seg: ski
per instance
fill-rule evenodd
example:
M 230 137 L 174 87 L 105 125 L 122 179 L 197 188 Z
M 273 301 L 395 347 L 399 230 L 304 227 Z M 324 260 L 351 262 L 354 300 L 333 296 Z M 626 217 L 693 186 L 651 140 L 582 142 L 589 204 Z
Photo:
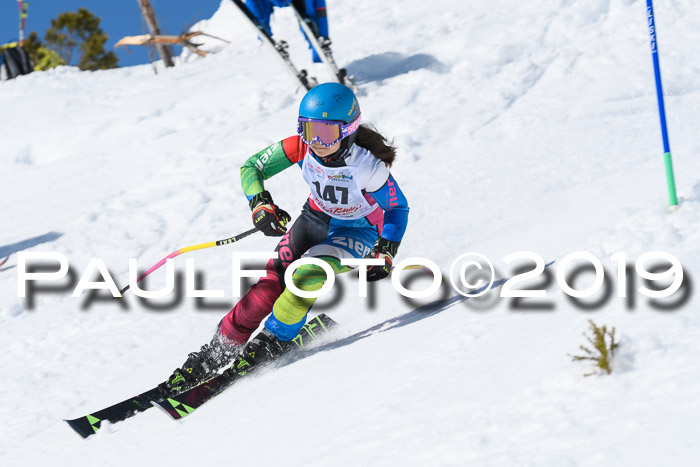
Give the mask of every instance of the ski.
M 231 0 L 246 17 L 260 39 L 262 43 L 269 47 L 280 60 L 293 77 L 308 91 L 317 84 L 317 80 L 313 77 L 309 76 L 306 70 L 301 70 L 297 69 L 290 59 L 288 51 L 288 44 L 284 41 L 277 41 L 270 36 L 258 19 L 247 7 L 241 0 Z
M 101 427 L 102 422 L 116 423 L 125 420 L 149 409 L 157 403 L 166 401 L 160 389 L 156 386 L 148 391 L 87 415 L 72 419 L 63 420 L 82 438 L 87 438 L 97 433 Z M 324 314 L 320 314 L 304 326 L 294 341 L 298 348 L 303 348 L 309 340 L 314 340 L 319 331 L 324 331 L 328 328 L 333 327 L 336 323 Z M 224 384 L 231 385 L 230 377 L 222 378 L 226 372 L 202 384 L 180 394 L 171 396 L 170 400 L 177 400 L 178 396 L 183 396 L 198 388 L 203 388 L 199 391 L 210 392 L 217 389 Z M 242 369 L 238 369 L 234 379 L 246 373 Z M 233 364 L 244 366 L 238 357 Z M 191 402 L 198 407 L 209 398 L 200 403 Z M 223 386 L 220 390 L 222 390 L 227 386 Z
M 156 387 L 148 391 L 96 412 L 71 420 L 64 420 L 70 427 L 82 437 L 86 438 L 97 433 L 100 428 L 103 421 L 107 421 L 111 423 L 122 421 L 146 410 L 152 407 L 151 401 L 162 399 L 162 395 L 159 389 Z
M 321 36 L 316 25 L 305 13 L 301 12 L 292 4 L 291 6 L 305 35 L 320 58 L 330 69 L 332 73 L 336 78 L 338 82 L 347 86 L 356 93 L 358 89 L 352 78 L 347 75 L 347 71 L 343 68 L 339 68 L 334 60 L 330 46 L 332 42 L 330 38 Z
M 257 372 L 260 368 L 264 368 L 265 364 L 251 364 L 248 360 L 252 360 L 256 357 L 250 350 L 250 344 L 248 344 L 241 354 L 236 358 L 231 366 L 221 374 L 198 386 L 163 400 L 153 400 L 151 404 L 156 405 L 172 418 L 176 420 L 183 418 L 226 389 L 245 375 Z M 315 340 L 318 336 L 336 325 L 335 321 L 324 314 L 320 314 L 305 325 L 293 340 L 297 350 L 303 349 L 311 341 Z

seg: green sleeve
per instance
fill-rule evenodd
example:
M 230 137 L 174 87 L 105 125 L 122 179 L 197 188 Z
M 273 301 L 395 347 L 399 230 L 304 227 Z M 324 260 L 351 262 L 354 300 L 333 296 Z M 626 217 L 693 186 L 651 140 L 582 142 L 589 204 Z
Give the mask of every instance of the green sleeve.
M 241 182 L 244 193 L 248 199 L 264 190 L 264 185 L 263 181 L 277 174 L 283 170 L 293 165 L 293 162 L 285 154 L 282 142 L 281 141 L 272 145 L 252 156 L 245 162 L 241 168 Z

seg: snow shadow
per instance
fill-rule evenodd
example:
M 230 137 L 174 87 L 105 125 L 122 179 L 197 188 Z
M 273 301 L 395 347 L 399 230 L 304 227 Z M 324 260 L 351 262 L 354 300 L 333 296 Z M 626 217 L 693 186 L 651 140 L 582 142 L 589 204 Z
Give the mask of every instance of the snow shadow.
M 420 306 L 409 312 L 377 324 L 369 328 L 344 338 L 332 341 L 308 348 L 301 352 L 293 354 L 279 363 L 280 366 L 285 366 L 320 352 L 341 348 L 373 335 L 412 324 L 421 320 L 429 318 L 450 308 L 454 305 L 475 298 L 482 292 L 488 288 L 493 289 L 499 288 L 511 278 L 509 277 L 504 277 L 493 282 L 473 291 L 473 296 L 457 294 L 449 298 L 437 300 L 427 304 Z M 545 268 L 552 266 L 556 261 L 551 261 L 545 265 Z
M 421 53 L 408 56 L 395 52 L 387 52 L 380 54 L 375 54 L 352 62 L 347 65 L 348 72 L 353 75 L 356 83 L 363 83 L 388 79 L 402 74 L 421 69 L 428 69 L 438 73 L 443 73 L 447 71 L 448 67 L 431 55 Z
M 446 310 L 456 304 L 468 300 L 473 297 L 465 296 L 458 294 L 449 298 L 435 301 L 417 308 L 407 313 L 390 319 L 357 333 L 341 339 L 310 347 L 302 352 L 296 353 L 279 362 L 279 366 L 282 367 L 311 356 L 319 352 L 332 350 L 350 345 L 358 341 L 376 334 L 405 326 L 430 317 Z M 508 279 L 504 278 L 494 282 L 491 286 L 492 290 L 504 284 Z M 488 285 L 473 292 L 477 294 L 486 289 Z
M 62 233 L 50 232 L 45 234 L 24 240 L 8 245 L 0 246 L 0 259 L 4 258 L 14 253 L 31 248 L 38 245 L 56 240 L 62 236 Z
M 339 340 L 334 341 L 309 350 L 318 351 L 329 350 L 346 346 L 373 335 L 379 333 L 406 326 L 435 315 L 446 310 L 456 304 L 470 299 L 470 297 L 458 294 L 447 299 L 437 300 L 428 304 L 419 307 L 407 313 L 390 319 L 357 333 Z M 493 289 L 500 286 L 508 279 L 503 279 L 495 282 L 492 286 Z M 480 293 L 480 289 L 474 293 Z

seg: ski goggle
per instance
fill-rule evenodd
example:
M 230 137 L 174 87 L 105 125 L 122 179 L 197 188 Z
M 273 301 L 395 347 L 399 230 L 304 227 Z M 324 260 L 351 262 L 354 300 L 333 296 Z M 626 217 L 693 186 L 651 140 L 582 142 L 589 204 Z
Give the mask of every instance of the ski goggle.
M 353 133 L 359 128 L 361 121 L 360 115 L 354 121 L 346 125 L 343 121 L 338 121 L 320 120 L 303 117 L 299 117 L 297 131 L 305 143 L 309 145 L 316 141 L 325 147 L 332 146 Z

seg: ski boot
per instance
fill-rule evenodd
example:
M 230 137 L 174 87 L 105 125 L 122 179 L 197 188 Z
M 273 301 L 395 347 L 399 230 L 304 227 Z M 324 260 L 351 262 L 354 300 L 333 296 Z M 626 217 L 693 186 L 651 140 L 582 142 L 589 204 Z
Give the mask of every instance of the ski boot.
M 237 375 L 242 376 L 253 370 L 257 370 L 286 353 L 296 346 L 292 341 L 281 341 L 270 331 L 265 328 L 248 342 L 238 356 L 231 365 L 228 371 Z
M 337 323 L 324 314 L 320 314 L 304 325 L 296 337 L 290 341 L 283 341 L 278 338 L 267 328 L 263 328 L 256 336 L 247 343 L 233 363 L 226 371 L 229 375 L 237 375 L 242 376 L 251 371 L 266 365 L 286 354 L 291 354 L 298 350 L 303 349 L 320 335 L 335 327 Z
M 217 332 L 211 342 L 202 346 L 199 351 L 190 353 L 187 359 L 181 367 L 175 370 L 169 378 L 158 386 L 163 396 L 167 397 L 190 389 L 216 376 L 219 370 L 227 366 L 239 353 L 241 345 L 236 343 L 232 344 L 225 342 L 222 336 Z

